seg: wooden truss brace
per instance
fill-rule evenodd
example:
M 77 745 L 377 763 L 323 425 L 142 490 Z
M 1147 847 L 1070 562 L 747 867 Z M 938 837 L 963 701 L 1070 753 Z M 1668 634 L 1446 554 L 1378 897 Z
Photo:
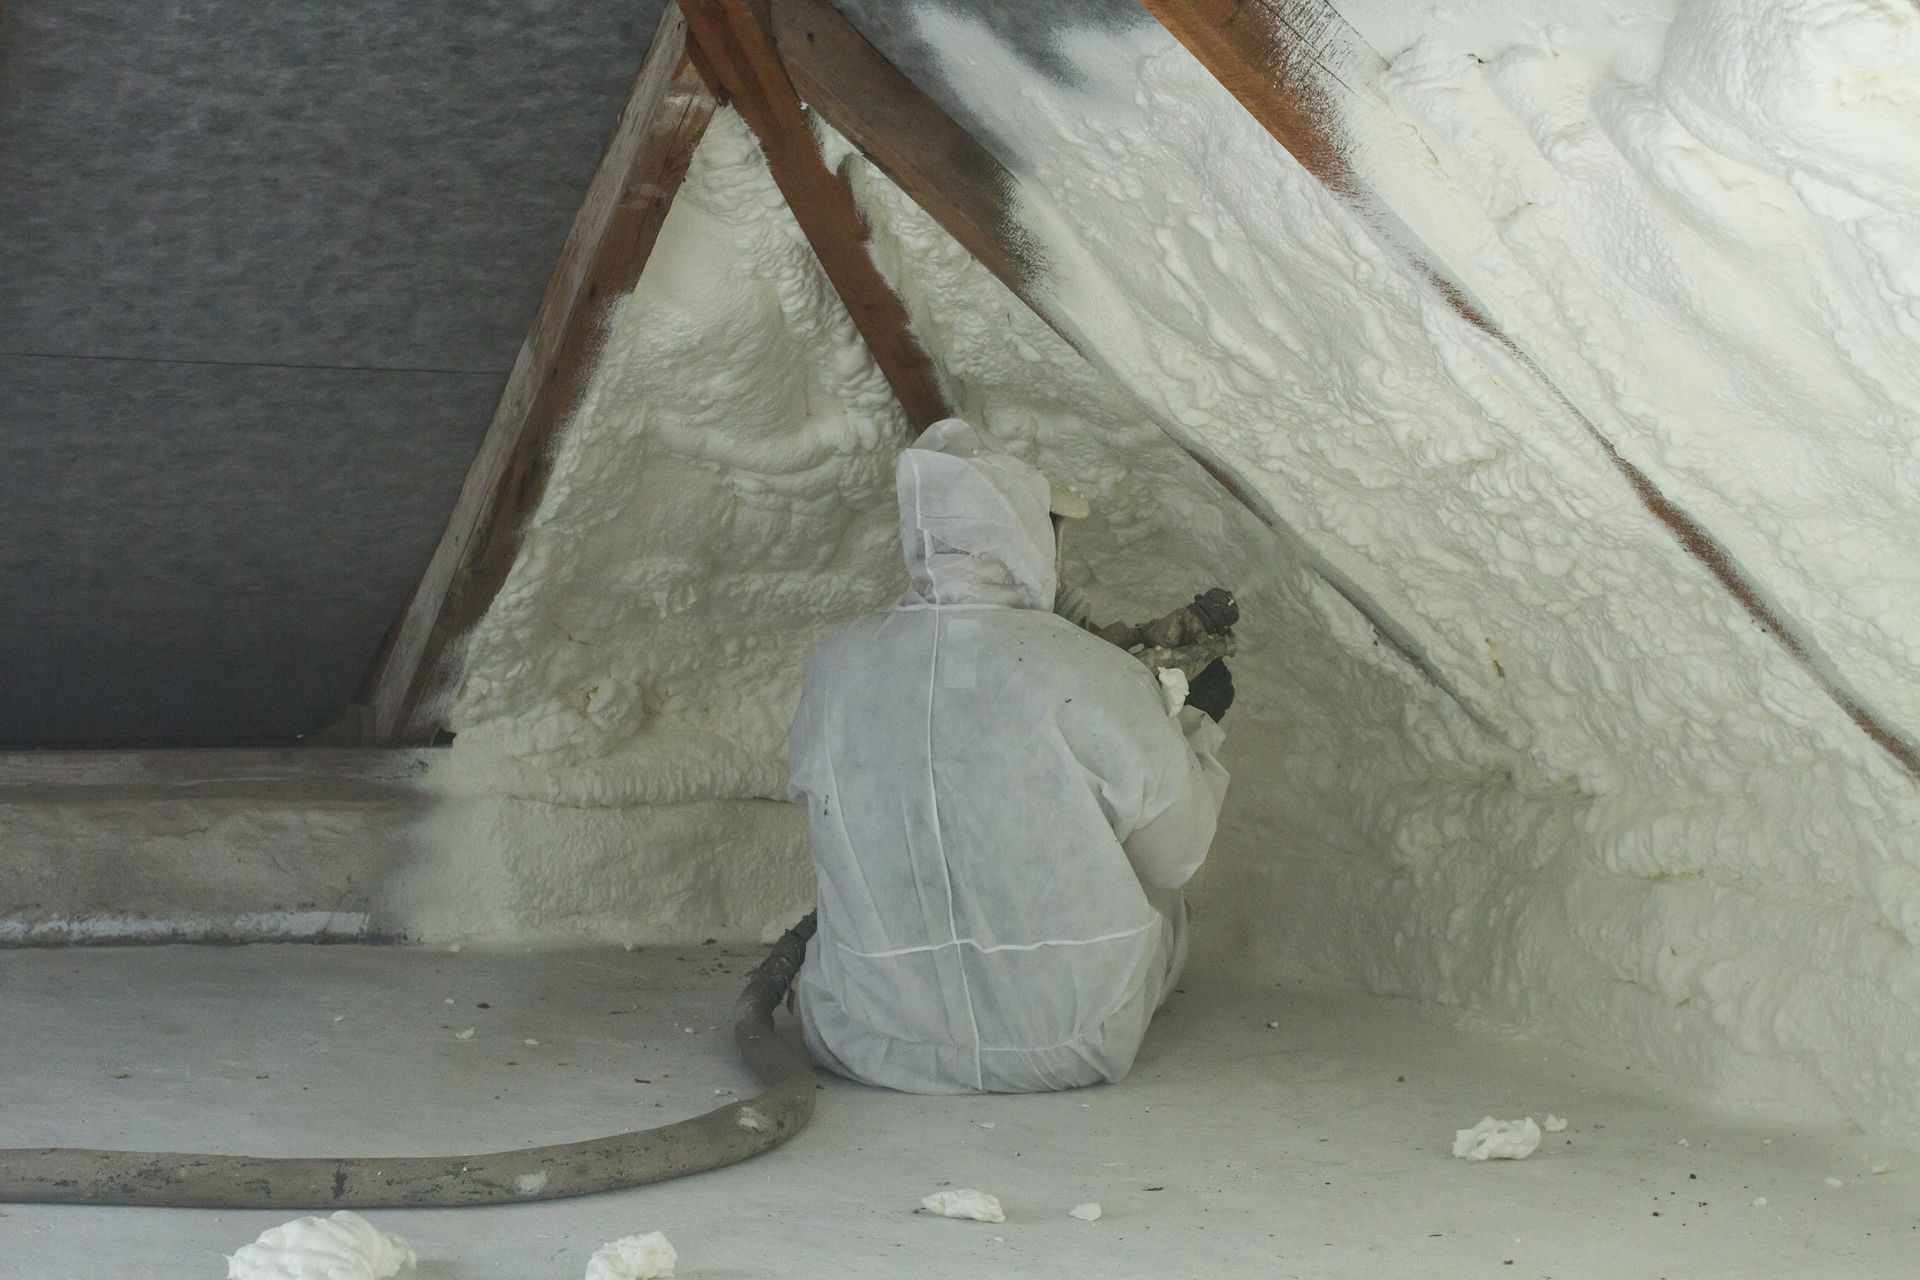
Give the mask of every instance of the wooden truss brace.
M 716 103 L 686 55 L 686 26 L 677 9 L 669 3 L 580 208 L 485 437 L 427 569 L 376 658 L 360 696 L 365 719 L 359 736 L 385 746 L 429 741 L 437 728 L 460 637 L 480 620 L 499 591 L 519 551 L 523 528 L 539 506 L 551 469 L 554 442 L 577 405 L 595 367 L 614 305 L 636 284 Z
M 771 0 L 770 19 L 779 55 L 806 104 L 843 135 L 975 258 L 1082 356 L 1099 366 L 1101 358 L 1051 313 L 1035 292 L 1038 265 L 1024 247 L 1024 236 L 1010 209 L 1016 179 L 991 153 L 878 51 L 826 0 Z M 1236 499 L 1270 527 L 1275 521 L 1243 484 L 1220 464 L 1175 441 Z
M 1030 306 L 1034 264 L 1016 248 L 1022 236 L 1010 210 L 1015 181 L 1001 163 L 865 39 L 827 0 L 771 0 L 770 22 L 777 51 L 801 98 L 925 211 L 968 252 Z
M 827 167 L 788 73 L 775 49 L 765 8 L 748 0 L 680 0 L 698 50 L 698 62 L 757 136 L 770 170 L 791 211 L 917 433 L 950 413 L 929 356 L 914 335 L 903 303 L 886 282 L 865 249 L 866 230 L 845 184 Z

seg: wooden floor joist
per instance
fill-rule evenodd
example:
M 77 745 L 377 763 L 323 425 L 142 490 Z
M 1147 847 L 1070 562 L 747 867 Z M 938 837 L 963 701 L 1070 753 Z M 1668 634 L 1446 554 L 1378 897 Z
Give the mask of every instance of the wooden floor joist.
M 1431 251 L 1368 191 L 1351 169 L 1331 129 L 1329 104 L 1352 92 L 1335 65 L 1366 49 L 1364 43 L 1327 0 L 1142 0 L 1146 7 L 1292 156 L 1353 208 L 1388 247 L 1421 274 L 1459 316 L 1485 335 L 1540 384 L 1597 445 L 1643 505 L 1746 611 L 1756 625 L 1784 649 L 1856 725 L 1908 772 L 1920 778 L 1920 744 L 1863 700 L 1821 655 L 1810 634 L 1774 604 L 1762 587 L 1739 566 L 1726 547 L 1640 468 L 1622 456 L 1612 439 L 1552 381 L 1543 368 L 1475 302 Z
M 793 84 L 775 49 L 764 6 L 748 0 L 681 0 L 701 64 L 756 135 L 775 182 L 916 432 L 950 414 L 931 359 L 912 331 L 905 306 L 883 278 L 865 249 L 865 228 L 846 186 L 825 164 Z
M 686 56 L 687 27 L 677 7 L 669 2 L 576 218 L 445 531 L 411 599 L 376 658 L 360 697 L 365 740 L 386 745 L 428 742 L 438 726 L 456 640 L 485 615 L 520 550 L 522 531 L 544 495 L 555 440 L 580 400 L 604 340 L 612 306 L 634 288 L 717 102 Z

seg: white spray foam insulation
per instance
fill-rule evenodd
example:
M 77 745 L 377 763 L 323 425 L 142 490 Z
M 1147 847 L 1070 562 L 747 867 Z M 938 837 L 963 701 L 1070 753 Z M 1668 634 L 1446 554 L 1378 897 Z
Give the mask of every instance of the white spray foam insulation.
M 304 1217 L 266 1230 L 253 1242 L 228 1257 L 228 1280 L 388 1280 L 404 1271 L 411 1272 L 418 1260 L 405 1239 L 380 1231 L 359 1214 L 342 1210 L 328 1217 Z
M 1156 26 L 1063 34 L 1072 84 L 1040 76 L 963 18 L 929 8 L 921 28 L 1021 179 L 1020 214 L 1059 269 L 1048 302 L 1156 420 L 1228 460 L 1321 557 L 1381 605 L 1491 732 L 1476 738 L 1416 705 L 1398 742 L 1339 685 L 1310 694 L 1300 735 L 1260 764 L 1260 797 L 1241 784 L 1230 837 L 1263 842 L 1267 856 L 1235 858 L 1255 953 L 1280 970 L 1308 966 L 1723 1085 L 1837 1100 L 1861 1122 L 1920 1140 L 1920 972 L 1915 785 L 1636 499 L 1602 450 L 1530 375 L 1458 316 L 1378 234 L 1289 158 L 1191 56 Z M 1524 21 L 1566 6 L 1353 6 L 1390 63 L 1332 121 L 1365 181 L 1616 445 L 1704 524 L 1809 634 L 1849 686 L 1898 725 L 1920 722 L 1910 638 L 1920 621 L 1910 548 L 1920 525 L 1920 367 L 1914 349 L 1920 11 L 1868 0 L 1607 7 L 1574 25 Z M 1336 734 L 1311 722 L 1344 704 L 1351 722 Z
M 1487 1117 L 1471 1128 L 1456 1131 L 1451 1154 L 1456 1158 L 1482 1162 L 1490 1160 L 1523 1160 L 1535 1153 L 1542 1139 L 1542 1130 L 1529 1115 L 1521 1119 L 1508 1121 Z
M 662 1232 L 655 1231 L 640 1235 L 630 1235 L 605 1244 L 591 1256 L 583 1280 L 672 1280 L 678 1259 L 677 1251 Z

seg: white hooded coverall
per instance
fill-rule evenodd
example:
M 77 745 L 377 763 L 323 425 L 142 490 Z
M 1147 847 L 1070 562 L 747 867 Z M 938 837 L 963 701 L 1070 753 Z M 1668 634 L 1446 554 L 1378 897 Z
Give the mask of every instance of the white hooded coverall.
M 796 985 L 806 1040 L 820 1062 L 858 1081 L 918 1093 L 1043 1091 L 1121 1079 L 1185 957 L 1185 919 L 1178 892 L 1205 858 L 1226 784 L 1214 721 L 1191 707 L 1170 719 L 1154 679 L 1138 660 L 1054 615 L 1055 561 L 1047 479 L 1025 462 L 991 451 L 975 428 L 949 419 L 901 454 L 896 473 L 910 593 L 893 611 L 859 620 L 821 642 L 810 663 L 789 743 L 793 797 L 806 799 L 818 882 L 818 925 Z

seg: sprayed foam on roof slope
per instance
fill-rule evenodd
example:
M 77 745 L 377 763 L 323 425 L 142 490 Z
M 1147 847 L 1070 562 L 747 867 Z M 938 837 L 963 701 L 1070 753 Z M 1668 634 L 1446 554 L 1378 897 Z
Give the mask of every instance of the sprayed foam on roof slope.
M 1433 753 L 1423 769 L 1366 725 L 1263 759 L 1262 818 L 1275 855 L 1243 887 L 1256 949 L 1278 967 L 1309 966 L 1734 1088 L 1833 1100 L 1866 1125 L 1920 1142 L 1920 965 L 1915 786 L 1639 502 L 1594 439 L 1281 149 L 1183 49 L 1156 28 L 1062 33 L 1071 83 L 1031 75 L 968 21 L 927 9 L 920 28 L 1021 179 L 1021 215 L 1059 272 L 1048 293 L 1065 322 L 1160 423 L 1230 461 L 1307 543 L 1376 601 L 1515 751 L 1432 749 L 1432 718 L 1409 716 L 1409 746 Z M 1762 5 L 1714 0 L 1669 29 L 1665 6 L 1608 6 L 1605 35 L 1523 31 L 1485 49 L 1430 10 L 1394 10 L 1415 41 L 1343 119 L 1355 168 L 1626 456 L 1684 502 L 1815 637 L 1847 680 L 1903 724 L 1920 723 L 1911 638 L 1920 632 L 1915 558 L 1920 363 L 1911 359 L 1916 241 L 1908 191 L 1920 13 L 1861 0 Z M 1784 119 L 1756 108 L 1774 83 L 1795 103 Z

